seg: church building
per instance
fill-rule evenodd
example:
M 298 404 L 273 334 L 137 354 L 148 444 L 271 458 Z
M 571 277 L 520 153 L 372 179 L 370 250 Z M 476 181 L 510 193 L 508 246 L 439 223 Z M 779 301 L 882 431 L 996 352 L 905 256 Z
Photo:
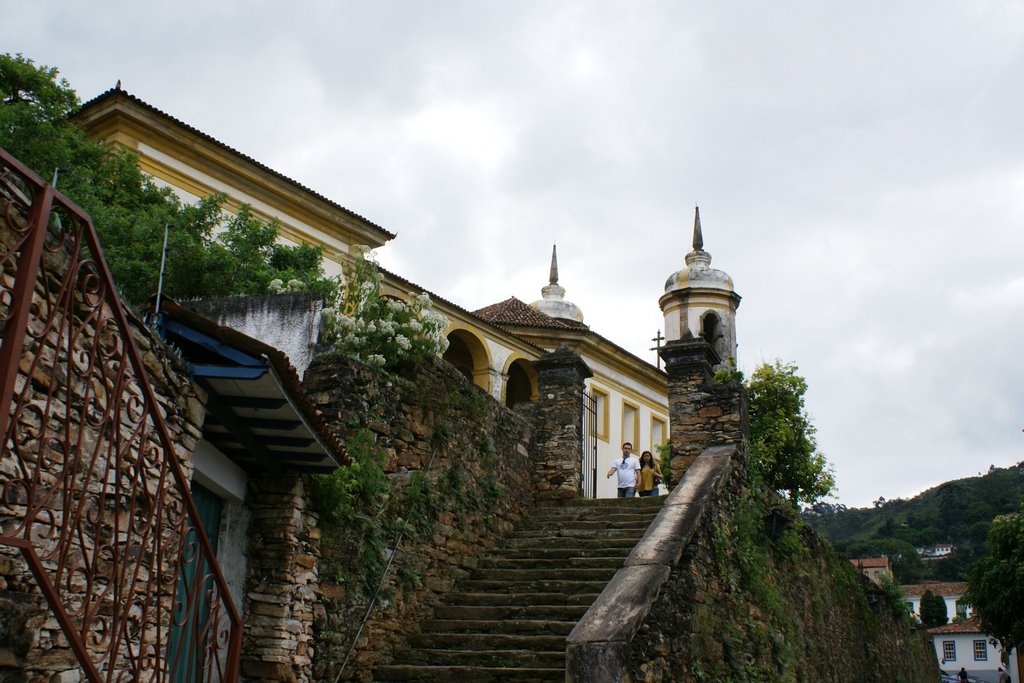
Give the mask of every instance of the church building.
M 580 355 L 594 375 L 586 381 L 591 409 L 584 457 L 590 471 L 584 475 L 584 496 L 615 496 L 615 483 L 602 476 L 625 440 L 633 444 L 635 453 L 656 449 L 670 439 L 666 373 L 587 327 L 581 308 L 565 298 L 566 289 L 559 283 L 557 255 L 553 248 L 549 282 L 541 288 L 541 298 L 528 305 L 515 297 L 472 311 L 429 291 L 435 309 L 449 318 L 447 360 L 484 391 L 510 407 L 538 400 L 536 376 L 531 363 L 547 352 L 565 345 Z M 247 203 L 259 219 L 278 222 L 282 241 L 323 245 L 327 275 L 341 275 L 343 264 L 354 256 L 356 246 L 381 247 L 396 236 L 386 229 L 116 87 L 85 103 L 74 119 L 89 136 L 127 148 L 138 156 L 140 167 L 161 185 L 169 187 L 187 202 L 217 193 L 227 195 L 226 210 L 235 211 Z M 685 267 L 670 277 L 659 302 L 665 317 L 666 336 L 669 341 L 690 334 L 703 336 L 712 343 L 724 363 L 736 354 L 735 312 L 740 300 L 728 275 L 710 267 L 711 255 L 704 251 L 698 212 L 695 216 L 693 249 L 685 258 Z M 426 290 L 398 274 L 383 271 L 385 294 L 404 299 Z

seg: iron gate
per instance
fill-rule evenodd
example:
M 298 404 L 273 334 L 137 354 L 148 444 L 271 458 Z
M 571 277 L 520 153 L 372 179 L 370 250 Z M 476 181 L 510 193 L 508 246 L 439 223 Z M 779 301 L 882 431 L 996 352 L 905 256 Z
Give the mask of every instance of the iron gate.
M 89 216 L 4 151 L 0 149 L 0 554 L 22 555 L 88 681 L 237 681 L 242 627 L 196 509 L 162 413 L 173 414 L 175 406 L 159 405 L 106 265 Z
M 583 432 L 581 457 L 582 467 L 582 493 L 584 498 L 597 498 L 597 492 L 597 404 L 596 400 L 590 392 L 584 390 L 583 397 Z

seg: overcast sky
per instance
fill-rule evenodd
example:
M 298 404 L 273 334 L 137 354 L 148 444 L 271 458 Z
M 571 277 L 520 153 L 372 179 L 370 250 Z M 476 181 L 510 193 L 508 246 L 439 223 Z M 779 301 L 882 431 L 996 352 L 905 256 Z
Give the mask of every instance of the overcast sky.
M 650 338 L 663 326 L 657 300 L 690 246 L 694 204 L 700 204 L 705 243 L 715 266 L 730 273 L 742 298 L 737 320 L 741 368 L 749 372 L 764 360 L 794 361 L 810 384 L 806 402 L 818 430 L 819 446 L 836 468 L 839 502 L 862 507 L 877 497 L 908 497 L 933 485 L 1022 461 L 1024 410 L 1024 4 L 1015 1 L 913 2 L 428 2 L 75 2 L 22 3 L 0 21 L 0 48 L 58 68 L 85 101 L 121 81 L 127 91 L 398 234 L 379 256 L 386 266 L 470 310 L 513 296 L 534 302 L 547 280 L 551 244 L 558 244 L 560 283 L 593 329 L 653 363 Z

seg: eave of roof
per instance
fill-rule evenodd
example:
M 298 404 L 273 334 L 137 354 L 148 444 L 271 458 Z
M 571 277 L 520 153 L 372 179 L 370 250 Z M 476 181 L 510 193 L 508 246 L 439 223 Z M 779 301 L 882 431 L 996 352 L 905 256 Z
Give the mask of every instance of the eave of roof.
M 233 329 L 219 325 L 215 322 L 165 297 L 161 302 L 160 313 L 172 320 L 252 357 L 263 358 L 269 363 L 273 382 L 278 385 L 288 403 L 300 411 L 299 419 L 314 432 L 315 436 L 325 448 L 330 459 L 339 464 L 347 465 L 351 462 L 342 443 L 327 424 L 320 412 L 302 387 L 299 376 L 285 354 L 276 348 Z M 216 389 L 216 385 L 208 381 L 207 386 Z
M 928 632 L 932 634 L 955 634 L 959 633 L 968 634 L 979 634 L 984 633 L 981 628 L 979 619 L 974 617 L 965 620 L 959 621 L 928 629 Z
M 908 597 L 921 597 L 925 591 L 931 591 L 933 594 L 945 597 L 959 597 L 967 590 L 967 582 L 936 582 L 934 583 L 914 584 L 904 585 L 900 587 Z
M 172 116 L 122 89 L 115 87 L 86 102 L 71 116 L 71 120 L 87 124 L 92 122 L 92 112 L 98 112 L 107 104 L 113 105 L 115 101 L 122 101 L 140 109 L 191 136 L 198 138 L 246 165 L 289 186 L 295 191 L 308 196 L 313 200 L 345 215 L 359 223 L 368 231 L 375 234 L 381 244 L 393 239 L 396 235 L 371 221 L 321 194 L 250 157 L 192 126 Z

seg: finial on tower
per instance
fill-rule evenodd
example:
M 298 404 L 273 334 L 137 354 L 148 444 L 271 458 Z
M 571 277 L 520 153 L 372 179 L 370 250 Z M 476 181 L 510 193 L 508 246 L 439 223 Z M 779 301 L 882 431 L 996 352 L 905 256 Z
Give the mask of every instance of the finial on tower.
M 695 206 L 695 213 L 693 237 L 693 249 L 698 251 L 703 249 L 703 241 L 699 211 L 699 206 Z
M 551 263 L 549 279 L 549 284 L 553 285 L 558 283 L 558 271 L 557 262 L 556 245 L 553 244 Z

